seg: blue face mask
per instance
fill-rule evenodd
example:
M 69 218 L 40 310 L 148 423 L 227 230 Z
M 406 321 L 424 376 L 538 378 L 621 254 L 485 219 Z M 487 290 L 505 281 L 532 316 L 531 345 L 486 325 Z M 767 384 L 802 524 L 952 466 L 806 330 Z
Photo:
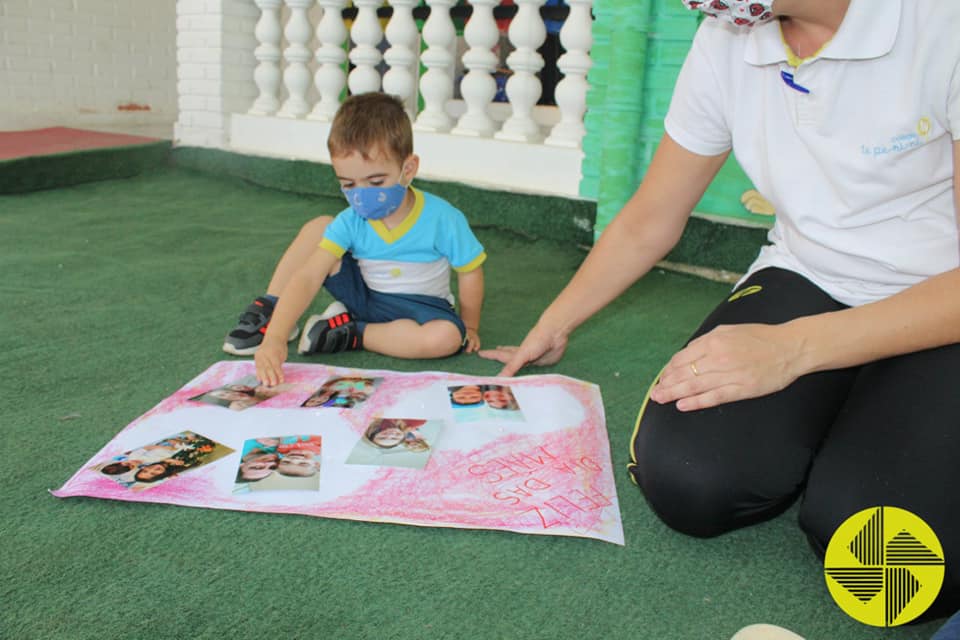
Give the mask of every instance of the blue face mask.
M 405 197 L 407 187 L 399 183 L 388 187 L 373 186 L 367 187 L 357 187 L 350 189 L 341 189 L 352 209 L 362 218 L 369 220 L 379 220 L 391 214 L 401 206 Z

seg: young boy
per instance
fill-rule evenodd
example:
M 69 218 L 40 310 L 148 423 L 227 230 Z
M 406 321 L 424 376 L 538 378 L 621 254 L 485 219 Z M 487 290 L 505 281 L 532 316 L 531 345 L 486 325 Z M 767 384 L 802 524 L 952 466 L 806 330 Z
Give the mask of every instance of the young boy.
M 413 152 L 411 123 L 399 100 L 378 92 L 349 97 L 341 106 L 334 119 L 328 141 L 332 165 L 350 206 L 334 218 L 320 217 L 306 224 L 279 262 L 265 296 L 258 298 L 240 318 L 240 324 L 225 338 L 224 351 L 240 355 L 255 353 L 257 378 L 267 386 L 283 382 L 281 366 L 287 356 L 287 342 L 297 336 L 296 322 L 323 285 L 336 300 L 323 314 L 310 317 L 305 324 L 297 352 L 302 354 L 364 349 L 399 358 L 434 358 L 480 349 L 479 328 L 483 291 L 482 264 L 487 257 L 461 212 L 439 198 L 411 187 L 420 160 Z M 458 274 L 460 316 L 454 309 L 449 280 L 451 266 Z

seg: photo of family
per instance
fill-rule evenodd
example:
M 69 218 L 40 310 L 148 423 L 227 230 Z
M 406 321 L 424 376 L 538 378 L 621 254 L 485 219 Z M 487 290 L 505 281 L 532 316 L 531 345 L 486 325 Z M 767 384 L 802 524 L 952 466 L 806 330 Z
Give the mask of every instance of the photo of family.
M 291 385 L 282 384 L 272 387 L 261 386 L 255 376 L 251 375 L 242 378 L 233 383 L 227 384 L 190 398 L 190 401 L 199 402 L 227 408 L 233 410 L 240 411 L 256 405 L 290 389 Z
M 321 435 L 289 435 L 277 437 L 264 437 L 246 440 L 243 447 L 234 486 L 233 493 L 245 493 L 255 491 L 319 491 L 322 444 Z
M 372 396 L 377 386 L 382 382 L 383 378 L 345 377 L 334 377 L 324 382 L 322 386 L 300 406 L 308 408 L 315 408 L 319 407 L 345 409 L 361 405 Z
M 429 459 L 442 427 L 442 421 L 419 419 L 379 418 L 373 420 L 346 460 L 347 464 L 403 467 L 422 469 Z
M 454 420 L 459 423 L 489 420 L 499 420 L 524 421 L 524 417 L 510 387 L 496 384 L 487 384 L 481 385 L 474 384 L 448 387 L 448 391 L 450 403 L 454 410 Z
M 133 490 L 142 490 L 158 484 L 172 477 L 210 463 L 234 452 L 231 448 L 191 431 L 185 431 L 116 456 L 108 462 L 97 465 L 93 468 L 123 486 Z

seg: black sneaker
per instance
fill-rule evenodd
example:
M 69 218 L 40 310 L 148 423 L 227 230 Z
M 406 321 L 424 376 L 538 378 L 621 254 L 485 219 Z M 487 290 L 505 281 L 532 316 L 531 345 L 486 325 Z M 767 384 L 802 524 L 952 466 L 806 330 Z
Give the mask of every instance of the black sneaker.
M 362 340 L 355 321 L 342 303 L 335 301 L 321 314 L 310 316 L 306 322 L 298 346 L 298 353 L 302 354 L 323 353 L 334 353 L 350 350 L 357 350 L 362 348 Z
M 239 356 L 246 356 L 254 354 L 260 346 L 274 310 L 274 305 L 270 300 L 264 297 L 257 297 L 239 317 L 237 326 L 226 336 L 222 349 L 227 353 Z M 293 341 L 300 332 L 295 325 L 287 341 Z

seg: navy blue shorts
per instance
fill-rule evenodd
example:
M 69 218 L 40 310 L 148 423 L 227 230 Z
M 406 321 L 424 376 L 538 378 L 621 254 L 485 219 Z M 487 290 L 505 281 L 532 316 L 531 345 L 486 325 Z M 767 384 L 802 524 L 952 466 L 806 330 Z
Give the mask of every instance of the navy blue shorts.
M 341 269 L 335 274 L 327 277 L 323 287 L 337 300 L 343 303 L 359 323 L 383 323 L 405 318 L 414 320 L 420 325 L 433 320 L 446 320 L 457 325 L 464 343 L 466 339 L 466 327 L 452 305 L 445 299 L 429 295 L 387 293 L 371 290 L 364 280 L 356 259 L 349 253 L 345 253 L 341 260 Z

